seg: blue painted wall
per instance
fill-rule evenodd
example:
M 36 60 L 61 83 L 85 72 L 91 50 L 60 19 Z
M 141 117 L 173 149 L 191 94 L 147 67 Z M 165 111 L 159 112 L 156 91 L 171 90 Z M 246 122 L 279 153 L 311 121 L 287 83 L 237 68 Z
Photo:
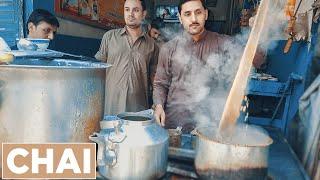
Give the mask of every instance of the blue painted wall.
M 24 23 L 24 27 L 23 27 L 25 30 L 26 26 L 25 24 L 27 22 L 28 18 L 30 15 L 33 9 L 33 0 L 24 0 L 23 3 L 24 3 L 23 6 L 24 7 L 23 14 L 23 19 L 25 23 Z M 26 36 L 26 32 L 24 32 L 24 36 Z
M 40 8 L 45 9 L 51 12 L 52 13 L 54 13 L 54 0 L 33 0 L 33 4 L 34 8 Z
M 10 0 L 12 1 L 7 1 L 1 2 L 0 9 L 0 37 L 1 37 L 7 42 L 9 46 L 11 46 L 15 45 L 16 41 L 16 39 L 21 37 L 23 35 L 22 30 L 23 32 L 22 23 L 22 15 L 21 15 L 23 11 L 22 4 L 22 0 Z

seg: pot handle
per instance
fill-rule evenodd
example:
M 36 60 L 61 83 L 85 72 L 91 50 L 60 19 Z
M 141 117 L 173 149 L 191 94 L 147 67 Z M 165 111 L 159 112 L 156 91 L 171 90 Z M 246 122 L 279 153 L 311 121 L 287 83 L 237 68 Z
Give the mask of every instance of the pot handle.
M 121 120 L 114 122 L 114 132 L 111 132 L 106 140 L 105 139 L 106 145 L 106 149 L 105 153 L 106 161 L 109 166 L 115 166 L 117 162 L 118 154 L 117 152 L 119 147 L 119 143 L 121 143 L 125 140 L 127 136 L 122 127 L 123 123 L 123 121 Z
M 115 166 L 117 162 L 117 155 L 116 150 L 118 145 L 116 144 L 115 144 L 109 140 L 108 139 L 106 145 L 105 158 L 105 162 L 107 162 L 107 165 L 110 166 Z
M 98 133 L 93 133 L 93 135 L 89 136 L 89 139 L 92 141 L 97 143 L 98 144 L 97 161 L 97 165 L 99 166 L 103 166 L 107 165 L 110 166 L 114 166 L 117 162 L 117 155 L 116 153 L 117 145 L 110 141 L 108 136 L 105 136 Z
M 89 136 L 89 139 L 92 141 L 97 143 L 98 144 L 97 161 L 97 165 L 100 166 L 104 166 L 105 164 L 104 158 L 105 160 L 104 154 L 104 150 L 105 142 L 103 136 L 98 133 L 93 133 L 93 135 Z
M 109 134 L 108 141 L 112 143 L 122 143 L 126 138 L 127 137 L 125 132 L 122 127 L 123 123 L 123 120 L 118 120 L 120 121 L 115 121 L 114 124 L 114 132 L 112 132 Z

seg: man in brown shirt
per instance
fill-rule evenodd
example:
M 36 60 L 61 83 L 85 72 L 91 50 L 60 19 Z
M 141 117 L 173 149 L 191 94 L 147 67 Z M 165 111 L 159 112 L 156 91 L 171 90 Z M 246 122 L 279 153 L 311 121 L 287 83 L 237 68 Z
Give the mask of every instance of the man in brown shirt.
M 162 46 L 159 56 L 159 62 L 154 82 L 153 98 L 155 111 L 154 115 L 158 123 L 167 128 L 175 128 L 182 125 L 184 132 L 190 132 L 196 125 L 196 121 L 194 115 L 201 109 L 204 113 L 208 113 L 210 108 L 216 107 L 205 107 L 209 108 L 207 112 L 202 108 L 201 99 L 206 99 L 203 97 L 198 98 L 197 96 L 201 96 L 202 91 L 206 91 L 205 87 L 197 86 L 196 81 L 200 81 L 205 77 L 200 74 L 205 74 L 204 71 L 208 71 L 207 75 L 216 68 L 214 62 L 226 59 L 227 54 L 230 56 L 232 49 L 238 50 L 240 59 L 242 50 L 239 51 L 243 46 L 236 46 L 236 41 L 228 36 L 206 31 L 204 26 L 208 16 L 208 12 L 204 5 L 204 2 L 200 0 L 180 0 L 179 9 L 179 19 L 184 28 L 184 32 L 180 35 Z M 258 68 L 263 62 L 263 55 L 257 52 L 253 65 Z M 214 77 L 208 77 L 206 83 L 210 83 L 210 87 L 215 86 L 215 77 L 219 74 L 212 74 Z M 235 64 L 230 64 L 230 66 L 238 66 Z M 212 70 L 207 66 L 213 66 Z M 232 59 L 238 59 L 234 57 Z
M 126 26 L 121 29 L 110 30 L 104 34 L 99 51 L 96 53 L 95 58 L 108 63 L 112 64 L 112 68 L 107 69 L 106 80 L 105 114 L 117 114 L 123 112 L 129 111 L 133 112 L 143 110 L 149 108 L 148 96 L 150 96 L 150 90 L 152 79 L 153 79 L 157 63 L 158 49 L 153 39 L 143 32 L 141 28 L 141 24 L 146 15 L 146 8 L 144 0 L 126 0 L 124 6 L 124 15 Z

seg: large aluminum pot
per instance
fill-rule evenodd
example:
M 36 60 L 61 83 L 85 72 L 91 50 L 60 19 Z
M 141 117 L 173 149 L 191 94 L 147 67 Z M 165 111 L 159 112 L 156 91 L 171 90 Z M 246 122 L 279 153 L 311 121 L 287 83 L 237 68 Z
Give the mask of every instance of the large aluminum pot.
M 152 114 L 148 115 L 138 115 L 134 113 L 124 113 L 117 116 L 117 120 L 106 122 L 101 122 L 101 127 L 102 129 L 100 133 L 95 133 L 89 138 L 98 144 L 98 150 L 97 161 L 99 173 L 106 178 L 111 179 L 157 179 L 161 177 L 166 173 L 168 153 L 168 136 L 167 131 L 160 127 L 154 120 Z
M 105 72 L 108 65 L 103 63 L 95 62 L 67 60 L 61 59 L 49 60 L 45 60 L 25 58 L 20 58 L 8 65 L 0 65 L 0 143 L 5 142 L 25 143 L 30 142 L 36 143 L 49 142 L 89 142 L 88 136 L 95 131 L 99 129 L 99 121 L 103 119 L 105 84 Z
M 213 126 L 196 128 L 194 132 L 197 136 L 196 145 L 195 166 L 197 172 L 201 179 L 234 179 L 238 180 L 251 179 L 264 179 L 267 177 L 269 145 L 272 144 L 272 140 L 265 131 L 256 127 L 247 125 L 238 127 L 230 137 L 225 137 L 223 138 L 217 134 L 217 127 Z

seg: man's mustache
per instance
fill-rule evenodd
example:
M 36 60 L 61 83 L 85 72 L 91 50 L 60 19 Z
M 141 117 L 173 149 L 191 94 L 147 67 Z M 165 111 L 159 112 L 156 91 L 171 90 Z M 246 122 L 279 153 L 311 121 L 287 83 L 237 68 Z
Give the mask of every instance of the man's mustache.
M 189 25 L 189 27 L 196 26 L 200 26 L 200 24 L 198 23 L 193 23 Z
M 135 19 L 135 16 L 131 14 L 126 17 L 129 19 Z
M 126 19 L 130 20 L 135 20 L 135 18 L 129 17 L 129 18 Z

